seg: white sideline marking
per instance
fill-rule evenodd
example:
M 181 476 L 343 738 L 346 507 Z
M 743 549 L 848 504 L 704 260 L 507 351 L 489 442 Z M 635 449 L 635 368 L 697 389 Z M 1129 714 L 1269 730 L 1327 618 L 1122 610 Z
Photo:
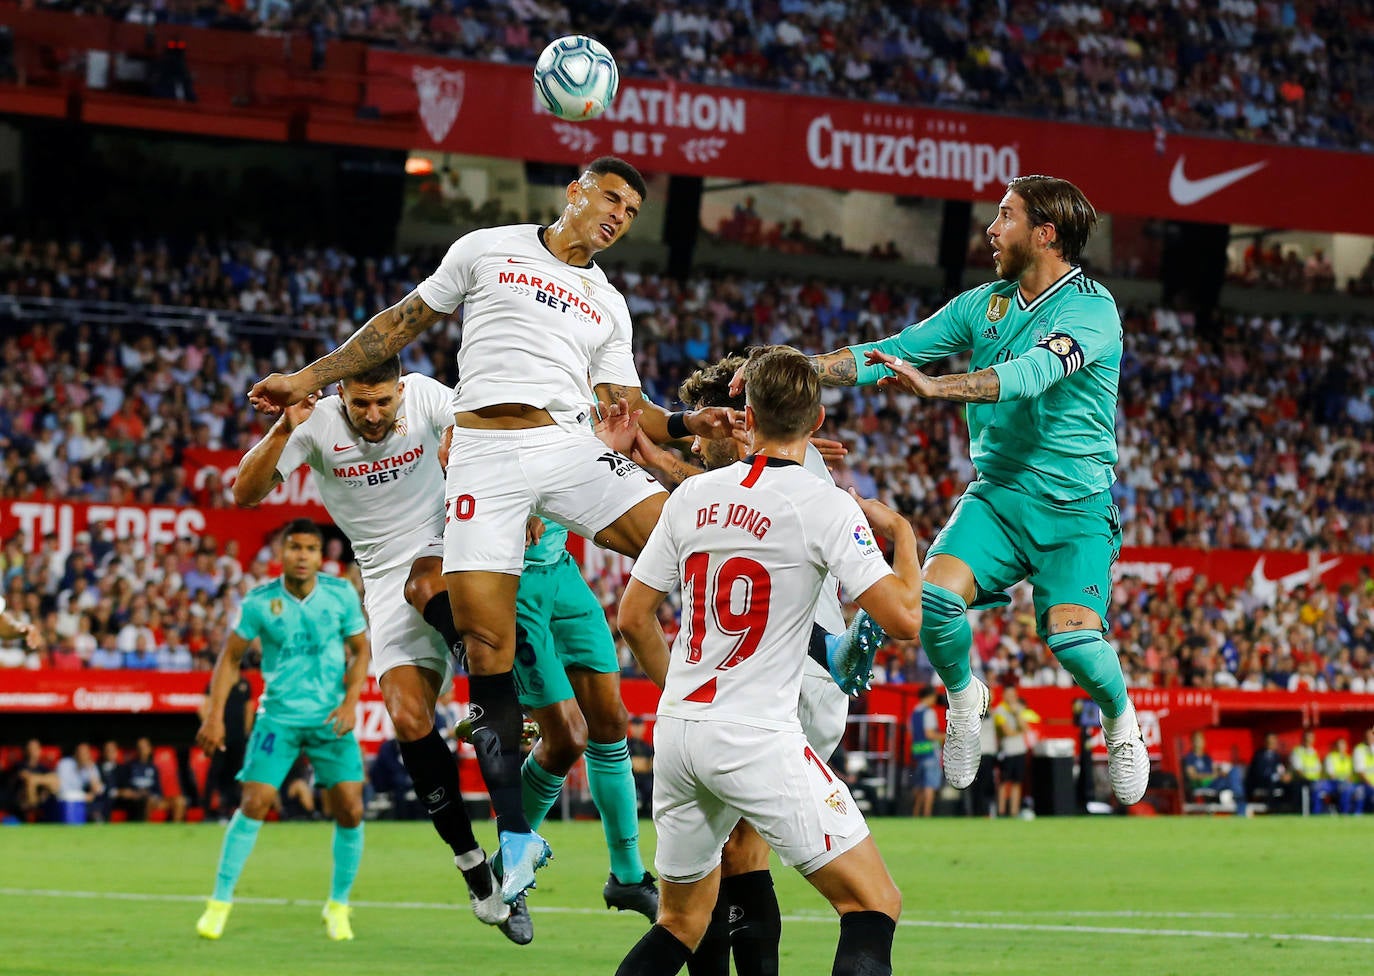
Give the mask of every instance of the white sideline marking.
M 899 924 L 905 927 L 944 929 L 986 930 L 1238 940 L 1252 939 L 1340 944 L 1374 945 L 1374 937 L 1329 935 L 1306 933 L 1235 932 L 1185 929 L 1147 929 L 1119 926 L 1048 924 L 1025 922 L 985 922 L 903 918 Z M 88 891 L 0 887 L 0 896 L 98 900 L 203 903 L 207 896 L 199 895 Z M 1066 912 L 1057 914 L 1073 916 L 1200 918 L 1292 918 L 1279 915 L 1247 915 L 1236 913 L 1137 912 Z M 448 911 L 467 912 L 467 906 L 455 903 L 366 901 L 352 901 L 356 908 Z M 316 906 L 319 899 L 246 897 L 234 899 L 239 904 L 279 906 Z M 532 914 L 606 915 L 603 909 L 548 906 L 530 906 Z M 784 921 L 835 925 L 834 917 L 818 914 L 789 914 L 781 916 Z M 1368 919 L 1368 915 L 1309 916 L 1309 918 Z M 1003 917 L 1019 913 L 991 911 L 986 913 L 962 912 L 957 914 L 982 914 Z

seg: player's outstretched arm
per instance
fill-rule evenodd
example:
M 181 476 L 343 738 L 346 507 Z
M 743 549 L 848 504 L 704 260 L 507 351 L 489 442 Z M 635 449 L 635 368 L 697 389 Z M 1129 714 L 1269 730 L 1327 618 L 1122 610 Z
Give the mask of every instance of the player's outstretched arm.
M 691 436 L 699 436 L 709 439 L 718 439 L 735 436 L 736 431 L 744 432 L 744 419 L 740 412 L 724 407 L 711 407 L 674 414 L 644 397 L 641 388 L 603 382 L 595 387 L 598 400 L 607 403 L 615 403 L 624 399 L 631 411 L 640 411 L 639 422 L 641 428 L 654 443 L 662 443 Z M 670 416 L 683 424 L 682 429 L 674 429 L 676 425 L 670 423 Z
M 665 684 L 669 662 L 669 649 L 657 616 L 658 609 L 666 596 L 665 592 L 656 590 L 632 576 L 628 583 L 618 611 L 618 626 L 636 660 L 649 678 L 661 689 Z
M 869 349 L 866 354 L 866 365 L 886 367 L 893 374 L 879 379 L 877 385 L 883 388 L 897 389 L 924 398 L 942 399 L 960 402 L 983 403 L 997 402 L 1001 396 L 1002 386 L 998 372 L 991 367 L 968 373 L 958 373 L 935 377 L 928 375 L 901 359 L 877 349 Z
M 246 453 L 240 463 L 233 487 L 234 502 L 241 507 L 255 507 L 282 481 L 277 466 L 294 430 L 312 414 L 318 397 L 313 393 L 301 401 L 286 408 L 282 415 L 257 444 Z
M 893 575 L 885 577 L 858 596 L 856 602 L 892 637 L 899 640 L 915 640 L 919 633 L 922 617 L 921 603 L 922 581 L 917 543 L 912 527 L 903 516 L 877 501 L 862 498 L 850 490 L 875 533 L 892 540 L 894 548 L 892 565 Z
M 196 736 L 196 742 L 208 756 L 223 748 L 225 735 L 224 710 L 230 692 L 239 679 L 242 658 L 249 645 L 249 641 L 232 631 L 217 659 L 212 675 L 206 714 Z
M 277 415 L 284 408 L 302 400 L 312 392 L 371 368 L 397 354 L 417 336 L 446 316 L 427 305 L 417 291 L 413 291 L 397 304 L 375 315 L 341 346 L 302 369 L 290 374 L 274 373 L 255 384 L 248 394 L 251 405 L 262 413 Z

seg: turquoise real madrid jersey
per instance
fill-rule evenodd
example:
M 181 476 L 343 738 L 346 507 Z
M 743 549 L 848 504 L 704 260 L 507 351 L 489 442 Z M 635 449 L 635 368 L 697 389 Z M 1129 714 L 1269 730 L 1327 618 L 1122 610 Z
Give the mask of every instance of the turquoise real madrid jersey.
M 999 402 L 967 404 L 971 457 L 983 480 L 1060 501 L 1080 499 L 1103 491 L 1112 485 L 1117 457 L 1115 422 L 1123 337 L 1119 312 L 1109 291 L 1074 267 L 1033 301 L 1025 304 L 1016 282 L 996 281 L 962 293 L 928 318 L 884 340 L 849 347 L 857 360 L 859 385 L 871 384 L 890 372 L 885 367 L 864 365 L 865 352 L 872 347 L 920 366 L 964 351 L 971 352 L 970 372 L 991 367 L 997 372 L 1001 386 Z
M 347 655 L 344 640 L 366 630 L 361 603 L 353 586 L 345 580 L 319 574 L 314 589 L 302 600 L 291 595 L 280 578 L 254 588 L 244 598 L 234 632 L 246 641 L 260 639 L 265 690 L 259 704 L 259 712 L 290 726 L 320 725 L 343 700 Z

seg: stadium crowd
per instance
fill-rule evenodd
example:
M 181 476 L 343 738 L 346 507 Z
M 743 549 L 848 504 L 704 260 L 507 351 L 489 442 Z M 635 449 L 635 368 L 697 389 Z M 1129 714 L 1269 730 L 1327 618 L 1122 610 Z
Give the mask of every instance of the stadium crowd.
M 177 4 L 135 0 L 57 0 L 50 8 L 104 13 L 125 21 L 309 34 L 318 52 L 333 37 L 464 58 L 531 63 L 548 40 L 573 31 L 593 33 L 607 41 L 626 75 L 710 84 L 751 86 L 903 104 L 935 104 L 1170 131 L 1211 132 L 1255 140 L 1364 149 L 1374 148 L 1374 74 L 1368 70 L 1374 29 L 1374 5 L 1365 0 L 1227 0 L 1206 4 L 1185 0 L 1157 5 L 1115 0 L 1095 4 L 1022 0 L 1001 4 L 896 5 L 867 0 L 730 0 L 726 3 L 524 0 L 509 3 L 397 0 L 232 0 L 224 3 Z
M 372 311 L 402 298 L 434 256 L 358 261 L 334 250 L 281 253 L 251 245 L 201 243 L 181 254 L 156 244 L 120 250 L 0 239 L 0 316 L 11 316 L 0 344 L 0 499 L 230 506 L 223 484 L 188 481 L 180 455 L 189 446 L 247 449 L 263 429 L 242 395 L 257 375 L 308 359 L 351 332 Z M 1186 312 L 1157 308 L 1126 311 L 1118 495 L 1128 544 L 1367 553 L 1374 548 L 1374 374 L 1365 355 L 1372 331 L 1366 322 L 1231 315 L 1204 329 Z M 10 609 L 41 621 L 49 639 L 45 653 L 0 648 L 0 666 L 197 669 L 210 667 L 242 593 L 274 573 L 273 548 L 241 553 L 233 540 L 185 539 L 149 551 L 96 525 L 64 551 L 57 535 L 35 541 L 32 553 L 16 535 L 4 540 L 0 568 Z M 1369 660 L 1374 597 L 1370 589 L 1284 594 L 1208 588 L 1182 595 L 1127 579 L 1117 590 L 1116 638 L 1137 684 L 1374 689 Z M 934 309 L 934 296 L 885 286 L 703 274 L 683 282 L 623 267 L 616 273 L 636 320 L 639 368 L 649 395 L 666 404 L 694 365 L 757 342 L 788 342 L 815 352 L 890 334 Z M 973 472 L 960 413 L 952 406 L 866 391 L 829 390 L 827 431 L 844 440 L 852 452 L 835 470 L 838 483 L 887 501 L 908 515 L 928 545 Z M 1035 638 L 1022 596 L 1003 614 L 986 614 L 978 635 L 983 664 L 996 677 L 1030 684 L 1066 681 Z M 109 328 L 81 319 L 79 305 L 18 321 L 19 300 L 32 297 L 204 308 L 206 329 Z M 450 381 L 460 326 L 450 322 L 405 351 L 405 367 Z M 929 680 L 916 647 L 894 646 L 882 663 L 887 680 Z M 272 335 L 238 332 L 236 322 L 281 315 Z M 346 556 L 337 542 L 329 558 L 338 572 Z M 601 580 L 609 610 L 617 586 Z

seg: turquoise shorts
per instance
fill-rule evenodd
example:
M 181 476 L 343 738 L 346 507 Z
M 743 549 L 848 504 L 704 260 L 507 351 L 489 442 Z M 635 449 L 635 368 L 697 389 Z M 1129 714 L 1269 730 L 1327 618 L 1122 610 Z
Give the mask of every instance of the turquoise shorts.
M 931 546 L 927 557 L 946 553 L 970 566 L 979 590 L 973 607 L 1005 605 L 1009 600 L 1001 591 L 1024 579 L 1032 584 L 1037 627 L 1042 637 L 1047 634 L 1048 609 L 1061 604 L 1082 605 L 1096 612 L 1106 629 L 1111 595 L 1111 566 L 1119 556 L 1122 542 L 1120 515 L 1108 491 L 1070 502 L 1046 499 L 980 480 L 970 485 L 959 500 L 952 515 Z
M 244 764 L 237 777 L 239 781 L 264 783 L 278 790 L 299 754 L 304 751 L 314 768 L 317 784 L 326 789 L 341 783 L 362 782 L 364 778 L 362 755 L 359 743 L 352 733 L 337 737 L 328 723 L 312 727 L 301 727 L 282 724 L 269 716 L 259 714 L 256 719 L 246 751 Z
M 599 673 L 618 673 L 620 669 L 614 642 L 603 608 L 585 581 L 577 563 L 566 551 L 556 563 L 524 567 L 519 585 L 516 612 L 517 627 L 514 677 L 521 706 L 530 711 L 574 698 L 574 691 L 565 671 L 573 667 Z

